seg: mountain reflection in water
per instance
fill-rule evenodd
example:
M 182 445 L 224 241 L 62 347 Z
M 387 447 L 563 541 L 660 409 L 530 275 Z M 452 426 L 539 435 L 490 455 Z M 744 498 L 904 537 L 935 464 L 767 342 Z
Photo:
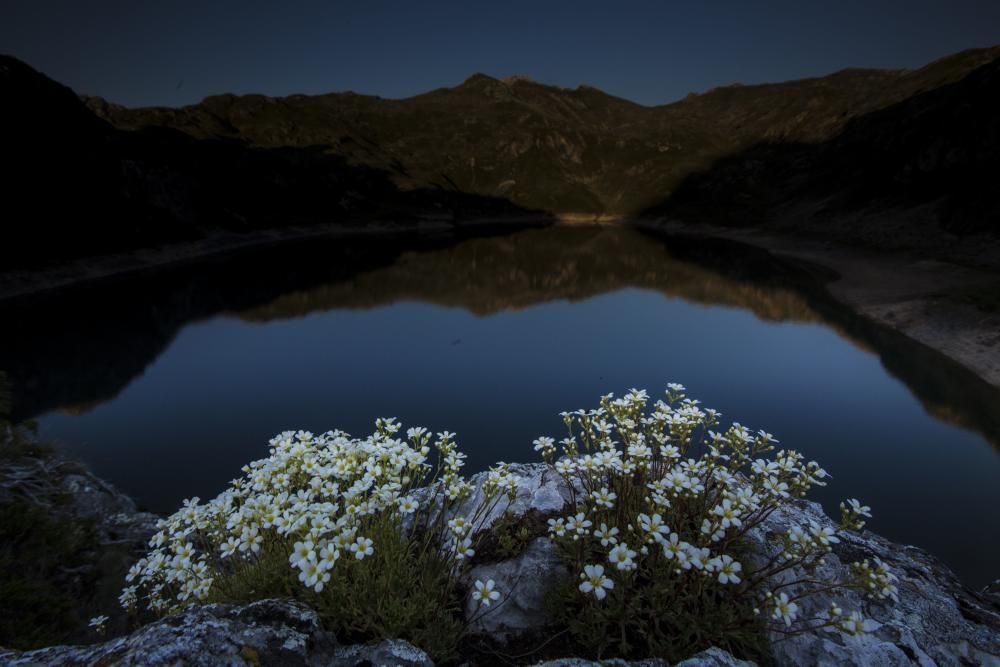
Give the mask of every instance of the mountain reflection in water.
M 358 243 L 333 240 L 287 244 L 1 303 L 0 366 L 11 377 L 17 417 L 41 417 L 43 433 L 60 440 L 97 470 L 156 510 L 169 510 L 185 495 L 212 495 L 248 460 L 264 455 L 266 439 L 283 428 L 342 429 L 362 435 L 376 416 L 391 415 L 438 430 L 457 430 L 473 470 L 498 460 L 531 460 L 531 438 L 560 432 L 559 410 L 591 406 L 600 394 L 640 385 L 657 394 L 668 381 L 680 381 L 727 418 L 769 430 L 827 467 L 836 479 L 819 497 L 831 510 L 843 496 L 857 495 L 877 511 L 873 528 L 897 539 L 919 544 L 944 557 L 971 582 L 997 575 L 987 565 L 1000 546 L 998 529 L 970 544 L 937 535 L 927 525 L 953 525 L 956 533 L 976 534 L 977 527 L 960 530 L 956 516 L 976 517 L 976 508 L 1000 505 L 1000 492 L 991 491 L 999 459 L 980 437 L 941 423 L 942 419 L 975 431 L 995 446 L 1000 440 L 1000 392 L 954 362 L 898 334 L 870 324 L 829 300 L 811 269 L 781 263 L 763 251 L 719 240 L 661 238 L 623 227 L 555 226 L 473 237 L 383 238 Z

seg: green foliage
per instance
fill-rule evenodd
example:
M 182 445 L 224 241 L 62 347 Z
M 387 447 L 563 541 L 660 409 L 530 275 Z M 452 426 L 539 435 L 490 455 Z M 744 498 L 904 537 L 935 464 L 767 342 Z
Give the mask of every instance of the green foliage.
M 8 380 L 6 374 L 0 370 L 0 426 L 9 420 L 12 407 L 12 397 Z
M 25 458 L 48 458 L 52 453 L 52 446 L 38 440 L 34 424 L 30 423 L 12 426 L 0 420 L 0 463 L 14 463 Z
M 51 516 L 39 506 L 22 501 L 0 503 L 0 637 L 0 645 L 20 649 L 32 649 L 65 640 L 73 627 L 81 624 L 79 596 L 84 587 L 80 576 L 67 576 L 65 572 L 89 564 L 91 551 L 97 544 L 91 527 Z M 45 456 L 50 449 L 37 441 L 31 428 L 11 425 L 9 421 L 12 399 L 6 375 L 0 371 L 0 464 L 16 464 L 28 457 Z
M 0 463 L 15 462 L 25 457 L 45 457 L 51 454 L 51 446 L 39 441 L 37 437 L 37 424 L 31 421 L 18 424 L 11 424 L 10 417 L 13 400 L 9 382 L 5 373 L 0 370 Z
M 653 656 L 672 662 L 679 662 L 709 647 L 716 646 L 738 656 L 759 662 L 767 657 L 769 651 L 765 623 L 746 599 L 734 598 L 724 586 L 710 579 L 702 579 L 692 586 L 677 575 L 662 560 L 653 566 L 640 570 L 629 580 L 609 591 L 602 602 L 579 592 L 578 581 L 570 577 L 562 580 L 549 594 L 546 603 L 555 623 L 568 629 L 579 654 L 596 659 L 615 657 L 638 659 Z M 594 554 L 594 561 L 605 555 Z
M 420 647 L 437 662 L 446 662 L 454 656 L 464 629 L 462 617 L 462 600 L 451 576 L 451 563 L 435 548 L 425 548 L 425 543 L 405 537 L 394 522 L 381 522 L 367 533 L 380 546 L 372 555 L 362 561 L 347 557 L 337 565 L 337 575 L 330 580 L 320 593 L 304 588 L 297 577 L 298 571 L 289 567 L 287 552 L 281 549 L 266 549 L 264 557 L 247 563 L 246 568 L 217 580 L 213 585 L 209 600 L 242 603 L 272 597 L 296 597 L 317 611 L 326 626 L 342 643 L 363 643 L 388 638 L 400 638 Z
M 477 560 L 485 562 L 493 562 L 506 560 L 516 557 L 521 554 L 532 540 L 545 534 L 545 522 L 530 511 L 527 515 L 516 517 L 510 513 L 506 513 L 493 523 L 477 551 Z
M 93 526 L 87 523 L 56 518 L 37 506 L 22 502 L 0 503 L 0 640 L 0 645 L 18 649 L 32 649 L 67 641 L 75 629 L 83 627 L 94 581 L 99 572 L 93 566 L 93 554 L 98 545 Z

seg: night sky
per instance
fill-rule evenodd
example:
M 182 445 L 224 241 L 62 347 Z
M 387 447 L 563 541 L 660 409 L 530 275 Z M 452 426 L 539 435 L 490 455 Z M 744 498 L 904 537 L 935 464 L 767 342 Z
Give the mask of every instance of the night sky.
M 821 75 L 847 67 L 914 67 L 962 49 L 1000 44 L 1000 0 L 838 2 L 720 2 L 504 1 L 381 2 L 376 0 L 287 2 L 250 0 L 147 2 L 140 0 L 4 0 L 0 20 L 0 53 L 12 54 L 77 91 L 131 106 L 188 104 L 221 92 L 280 95 L 348 90 L 390 97 L 402 97 L 458 83 L 477 70 L 498 77 L 522 73 L 542 82 L 571 87 L 584 83 L 645 104 L 669 103 L 689 93 L 735 82 L 754 83 Z

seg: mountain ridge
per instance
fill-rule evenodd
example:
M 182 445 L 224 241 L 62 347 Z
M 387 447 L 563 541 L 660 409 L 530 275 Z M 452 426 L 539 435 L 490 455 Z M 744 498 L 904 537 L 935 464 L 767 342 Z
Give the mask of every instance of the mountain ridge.
M 890 106 L 920 91 L 955 82 L 975 68 L 1000 57 L 1000 47 L 964 51 L 913 70 L 844 69 L 829 75 L 779 83 L 720 87 L 667 105 L 645 106 L 590 87 L 559 88 L 518 77 L 507 81 L 476 72 L 459 84 L 396 100 L 361 94 L 328 93 L 317 96 L 212 95 L 194 106 L 127 109 L 87 100 L 97 114 L 123 130 L 165 125 L 199 138 L 229 138 L 264 147 L 320 145 L 352 162 L 386 170 L 399 188 L 431 187 L 506 198 L 523 208 L 560 212 L 626 215 L 648 210 L 675 189 L 687 175 L 756 142 L 784 140 L 811 142 L 829 140 L 853 118 Z
M 644 106 L 588 86 L 560 88 L 517 77 L 506 81 L 478 73 L 456 86 L 396 100 L 349 92 L 312 96 L 216 95 L 184 107 L 126 108 L 95 97 L 80 97 L 15 59 L 0 56 L 0 90 L 13 102 L 0 112 L 0 136 L 10 148 L 0 164 L 13 211 L 30 210 L 29 217 L 5 224 L 8 263 L 113 252 L 202 236 L 215 230 L 244 231 L 339 221 L 361 224 L 373 218 L 415 222 L 426 215 L 452 220 L 464 217 L 535 214 L 611 217 L 646 215 L 703 218 L 726 224 L 742 213 L 756 225 L 796 197 L 805 197 L 800 210 L 822 205 L 814 185 L 832 170 L 812 152 L 846 163 L 869 161 L 865 141 L 836 144 L 849 127 L 854 136 L 867 136 L 857 124 L 875 126 L 882 138 L 908 127 L 918 108 L 905 103 L 916 96 L 944 90 L 953 92 L 933 97 L 939 124 L 948 122 L 950 105 L 990 104 L 990 91 L 967 81 L 972 73 L 1000 68 L 999 47 L 964 51 L 913 70 L 844 69 L 826 76 L 772 84 L 724 86 L 665 105 Z M 999 146 L 988 117 L 965 114 L 986 128 L 979 151 L 969 151 L 970 135 L 944 127 L 924 127 L 907 135 L 936 154 L 954 150 L 993 170 L 993 162 L 980 156 Z M 902 192 L 887 175 L 913 172 L 922 152 L 915 150 L 885 152 L 878 162 L 884 173 L 865 175 L 897 191 L 891 206 L 911 209 L 928 203 L 917 187 Z M 989 206 L 983 220 L 940 226 L 949 213 L 932 210 L 926 247 L 935 248 L 947 234 L 1000 231 Z M 838 183 L 861 199 L 864 192 L 850 168 L 837 171 Z M 960 191 L 940 159 L 933 164 Z M 934 148 L 937 134 L 952 144 Z

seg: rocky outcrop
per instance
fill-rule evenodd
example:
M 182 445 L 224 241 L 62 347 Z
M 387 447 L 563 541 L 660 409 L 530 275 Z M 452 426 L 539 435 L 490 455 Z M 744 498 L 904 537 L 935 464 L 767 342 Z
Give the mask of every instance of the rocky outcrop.
M 1000 605 L 995 598 L 967 591 L 945 565 L 919 548 L 897 545 L 873 533 L 843 533 L 817 574 L 822 580 L 847 577 L 847 563 L 877 556 L 898 577 L 899 603 L 869 601 L 854 590 L 800 601 L 804 616 L 837 602 L 845 610 L 859 609 L 868 618 L 866 635 L 850 638 L 836 631 L 818 630 L 786 638 L 773 636 L 774 663 L 780 667 L 807 665 L 1000 665 Z M 431 665 L 425 653 L 402 641 L 389 641 L 367 646 L 341 646 L 323 628 L 316 613 L 299 602 L 267 599 L 245 606 L 220 605 L 196 606 L 139 629 L 130 635 L 92 646 L 63 646 L 22 653 L 0 653 L 0 663 L 7 665 L 178 664 L 403 665 Z M 470 604 L 466 611 L 472 633 L 508 644 L 545 628 L 547 621 L 543 598 L 549 586 L 567 573 L 545 536 L 529 540 L 518 555 L 499 562 L 477 562 L 467 576 L 467 581 L 493 579 L 505 597 L 486 615 Z M 539 464 L 510 466 L 521 479 L 515 501 L 498 505 L 478 523 L 481 530 L 494 525 L 506 509 L 516 522 L 541 522 L 545 517 L 563 513 L 572 492 L 549 466 Z M 777 510 L 748 536 L 759 558 L 766 558 L 779 547 L 778 537 L 792 526 L 814 521 L 822 526 L 834 525 L 818 504 L 802 501 Z M 684 667 L 747 667 L 752 664 L 713 647 L 679 664 Z M 667 664 L 659 660 L 597 662 L 566 658 L 542 663 L 546 667 L 586 667 L 599 664 L 656 667 Z M 472 478 L 477 489 L 485 479 L 484 474 Z
M 94 522 L 100 544 L 132 544 L 141 549 L 150 535 L 154 532 L 158 517 L 150 512 L 139 512 L 133 499 L 96 476 L 83 466 L 53 454 L 47 454 L 2 462 L 0 466 L 0 503 L 20 501 L 39 506 L 66 520 Z
M 872 602 L 853 589 L 836 596 L 820 595 L 803 602 L 803 615 L 824 610 L 835 600 L 844 610 L 860 610 L 869 620 L 865 636 L 852 638 L 834 630 L 809 632 L 786 639 L 776 635 L 772 638 L 776 664 L 781 666 L 858 664 L 863 665 L 927 665 L 1000 664 L 1000 606 L 994 598 L 968 591 L 942 562 L 919 548 L 895 544 L 867 530 L 863 534 L 844 533 L 818 574 L 822 580 L 849 579 L 847 563 L 874 557 L 881 558 L 898 578 L 899 602 Z M 472 630 L 508 640 L 536 631 L 545 621 L 544 592 L 565 570 L 545 538 L 538 538 L 514 559 L 476 566 L 469 574 L 469 581 L 492 579 L 507 596 L 500 607 L 473 623 Z M 516 519 L 535 511 L 543 515 L 558 515 L 571 493 L 561 478 L 547 465 L 516 465 L 511 468 L 522 480 L 517 497 L 510 510 Z M 813 521 L 823 526 L 835 526 L 818 504 L 805 501 L 783 507 L 749 535 L 762 559 L 781 547 L 776 537 L 792 527 Z M 496 513 L 484 519 L 484 525 L 491 525 Z M 471 605 L 466 611 L 470 620 L 476 611 Z M 787 578 L 803 574 L 790 571 Z
M 479 614 L 478 604 L 470 598 L 466 604 L 466 616 L 471 622 L 469 629 L 472 633 L 489 637 L 493 640 L 503 642 L 533 632 L 546 625 L 547 619 L 544 603 L 545 597 L 553 583 L 568 574 L 552 542 L 546 537 L 539 537 L 534 539 L 522 553 L 514 558 L 496 563 L 476 566 L 466 576 L 466 581 L 470 585 L 477 580 L 486 581 L 493 579 L 498 590 L 503 591 L 504 596 L 502 604 L 494 610 Z
M 289 600 L 264 600 L 243 606 L 217 604 L 191 607 L 182 613 L 170 616 L 142 628 L 131 635 L 91 646 L 63 646 L 22 653 L 0 652 L 0 662 L 11 667 L 34 665 L 99 665 L 112 664 L 126 666 L 187 665 L 191 667 L 225 665 L 289 665 L 347 667 L 358 665 L 397 665 L 403 667 L 422 667 L 433 665 L 426 654 L 403 641 L 392 640 L 369 646 L 338 646 L 334 637 L 323 629 L 318 615 L 303 604 Z
M 658 659 L 651 659 L 636 661 L 628 661 L 617 659 L 596 661 L 574 658 L 564 658 L 538 663 L 535 667 L 669 667 L 669 663 Z M 754 663 L 738 659 L 727 652 L 713 647 L 697 654 L 679 663 L 674 667 L 753 667 Z
M 899 545 L 868 531 L 858 534 L 845 531 L 839 534 L 840 540 L 814 577 L 823 580 L 842 580 L 849 577 L 847 563 L 875 557 L 884 561 L 898 578 L 899 601 L 870 601 L 854 588 L 835 596 L 823 595 L 801 600 L 804 615 L 816 615 L 835 601 L 845 610 L 859 609 L 867 619 L 865 635 L 851 638 L 837 631 L 809 632 L 772 643 L 778 665 L 901 665 L 935 665 L 1000 664 L 1000 607 L 995 600 L 967 590 L 944 564 L 928 553 L 916 547 Z M 766 558 L 781 547 L 776 537 L 793 525 L 801 525 L 813 521 L 823 526 L 835 526 L 817 503 L 800 502 L 779 509 L 749 536 L 759 557 Z M 785 577 L 797 577 L 802 575 L 791 570 Z

